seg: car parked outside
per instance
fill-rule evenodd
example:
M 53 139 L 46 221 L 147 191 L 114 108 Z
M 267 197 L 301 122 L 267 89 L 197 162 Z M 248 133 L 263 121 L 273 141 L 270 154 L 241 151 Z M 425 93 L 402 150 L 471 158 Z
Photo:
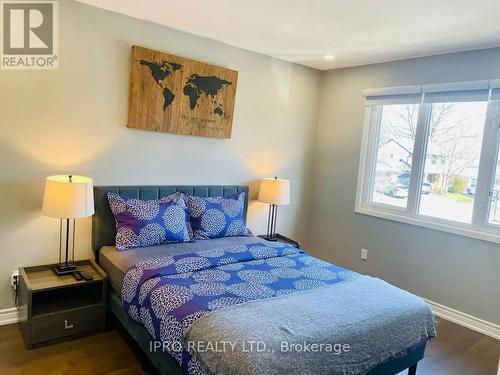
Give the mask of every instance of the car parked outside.
M 472 180 L 469 186 L 468 186 L 466 191 L 468 195 L 470 195 L 474 196 L 476 192 L 477 179 L 472 179 Z
M 392 197 L 399 198 L 404 198 L 408 197 L 408 195 L 409 185 L 401 183 L 394 183 L 389 185 L 389 188 L 386 194 Z
M 428 195 L 426 194 L 431 194 L 433 190 L 432 185 L 431 183 L 427 182 L 423 182 L 422 185 L 422 194 Z

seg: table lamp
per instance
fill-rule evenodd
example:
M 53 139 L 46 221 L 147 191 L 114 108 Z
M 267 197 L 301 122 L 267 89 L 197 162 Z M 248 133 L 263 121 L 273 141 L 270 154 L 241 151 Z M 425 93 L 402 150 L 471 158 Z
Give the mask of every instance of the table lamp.
M 74 261 L 75 235 L 75 229 L 76 219 L 92 216 L 94 214 L 93 185 L 91 178 L 81 176 L 63 175 L 52 176 L 47 177 L 46 181 L 43 201 L 42 212 L 47 216 L 61 219 L 59 225 L 59 262 L 54 269 L 55 273 L 60 276 L 72 273 L 76 268 Z M 70 260 L 69 256 L 69 247 L 70 241 L 72 244 L 72 255 Z M 63 242 L 65 249 L 65 257 L 63 262 L 62 256 Z M 65 234 L 63 237 L 63 226 Z M 71 236 L 70 229 L 72 227 Z
M 269 204 L 267 232 L 265 239 L 271 241 L 276 241 L 276 224 L 278 205 L 288 205 L 290 202 L 290 185 L 289 180 L 275 178 L 268 178 L 261 180 L 258 199 L 261 202 Z

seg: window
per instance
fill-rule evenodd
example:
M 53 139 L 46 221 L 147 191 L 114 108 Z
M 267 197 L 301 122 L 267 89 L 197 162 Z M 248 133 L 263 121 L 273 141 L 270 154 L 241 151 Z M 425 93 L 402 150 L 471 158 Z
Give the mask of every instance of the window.
M 355 210 L 360 213 L 376 216 L 500 243 L 500 80 L 493 80 L 365 90 L 366 103 L 365 122 L 358 180 L 358 187 Z
M 380 108 L 380 120 L 374 181 L 372 189 L 372 201 L 374 202 L 403 207 L 407 207 L 407 203 L 409 183 L 409 179 L 411 167 L 411 157 L 413 153 L 413 147 L 415 138 L 414 134 L 416 126 L 418 107 L 417 105 L 388 105 Z
M 500 130 L 497 135 L 497 149 L 495 161 L 495 170 L 493 182 L 491 190 L 489 196 L 490 200 L 489 205 L 489 219 L 488 221 L 490 224 L 500 226 L 500 150 Z M 475 192 L 475 182 L 472 188 Z
M 461 102 L 459 103 L 440 103 L 432 104 L 427 140 L 426 154 L 424 161 L 424 170 L 419 209 L 419 214 L 467 223 L 471 223 L 475 196 L 471 188 L 473 181 L 477 181 L 477 177 L 487 108 L 487 102 Z M 437 166 L 428 161 L 435 157 L 444 162 Z M 429 176 L 433 176 L 431 184 Z

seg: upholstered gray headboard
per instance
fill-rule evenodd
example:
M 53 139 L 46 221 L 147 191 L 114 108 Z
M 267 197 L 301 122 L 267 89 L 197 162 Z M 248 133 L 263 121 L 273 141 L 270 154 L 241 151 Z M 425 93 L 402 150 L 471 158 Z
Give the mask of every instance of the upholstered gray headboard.
M 111 211 L 107 197 L 107 192 L 113 192 L 131 198 L 138 198 L 147 200 L 160 198 L 176 192 L 182 192 L 187 194 L 201 197 L 216 196 L 226 196 L 241 192 L 245 192 L 244 220 L 246 220 L 248 205 L 248 186 L 229 186 L 224 185 L 220 186 L 98 186 L 94 187 L 94 195 L 95 213 L 92 219 L 92 247 L 98 259 L 98 251 L 104 246 L 114 245 L 116 233 L 114 216 Z

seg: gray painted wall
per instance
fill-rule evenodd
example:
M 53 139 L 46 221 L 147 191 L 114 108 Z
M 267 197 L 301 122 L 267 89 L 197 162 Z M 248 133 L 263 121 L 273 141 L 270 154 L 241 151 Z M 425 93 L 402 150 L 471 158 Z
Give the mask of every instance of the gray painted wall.
M 425 298 L 494 323 L 500 324 L 500 245 L 354 213 L 354 207 L 364 112 L 362 89 L 367 88 L 494 78 L 500 78 L 500 49 L 485 50 L 437 56 L 329 71 L 323 75 L 319 125 L 316 144 L 313 197 L 309 244 L 315 255 L 360 272 L 376 276 Z M 369 250 L 368 262 L 360 260 L 360 250 L 363 246 Z
M 70 173 L 94 177 L 96 184 L 251 184 L 252 201 L 249 208 L 249 227 L 256 233 L 265 233 L 267 206 L 254 200 L 259 178 L 276 175 L 292 180 L 292 204 L 280 210 L 279 230 L 303 239 L 305 224 L 305 203 L 308 199 L 312 151 L 317 121 L 321 74 L 317 71 L 152 24 L 70 1 L 60 1 L 60 69 L 53 71 L 0 71 L 0 310 L 14 305 L 9 284 L 9 274 L 18 267 L 50 263 L 57 261 L 58 245 L 58 220 L 42 216 L 41 209 L 44 180 L 50 174 Z M 230 68 L 239 71 L 232 139 L 223 140 L 126 129 L 131 59 L 131 47 L 135 44 Z M 77 256 L 82 259 L 92 256 L 90 248 L 91 219 L 78 220 L 77 241 Z

